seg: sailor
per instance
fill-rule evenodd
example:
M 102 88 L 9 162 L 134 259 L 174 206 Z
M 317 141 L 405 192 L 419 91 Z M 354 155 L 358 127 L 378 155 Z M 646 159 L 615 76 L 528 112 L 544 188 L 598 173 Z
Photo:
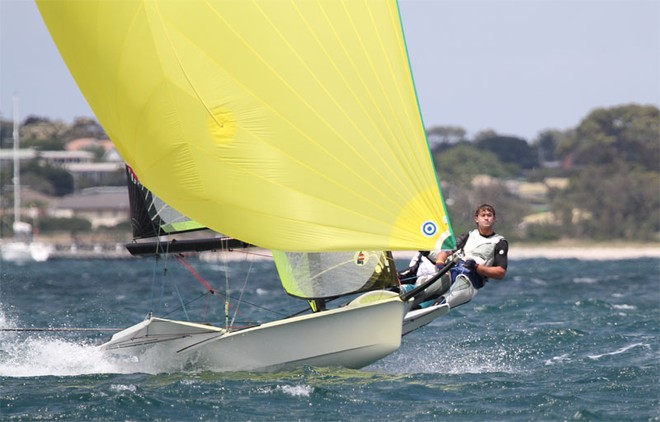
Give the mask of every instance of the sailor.
M 486 283 L 491 278 L 500 280 L 504 278 L 506 274 L 508 261 L 508 244 L 505 238 L 493 230 L 496 219 L 496 213 L 494 207 L 488 204 L 482 204 L 475 210 L 474 219 L 477 228 L 458 237 L 456 251 L 445 251 L 439 250 L 428 252 L 422 252 L 410 262 L 412 267 L 408 270 L 414 269 L 417 279 L 414 283 L 418 286 L 428 279 L 438 269 L 444 267 L 457 253 L 463 256 L 450 271 L 425 290 L 421 298 L 416 300 L 421 308 L 435 304 L 446 303 L 452 308 L 469 302 Z M 437 269 L 429 270 L 429 263 L 434 263 Z

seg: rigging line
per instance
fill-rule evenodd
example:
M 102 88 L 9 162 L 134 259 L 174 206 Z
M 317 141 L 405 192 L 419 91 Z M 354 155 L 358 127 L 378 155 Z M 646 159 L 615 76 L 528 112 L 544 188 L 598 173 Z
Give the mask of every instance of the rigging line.
M 184 302 L 179 290 L 177 281 L 175 279 L 174 281 L 174 287 L 178 297 L 181 304 L 181 309 L 182 309 L 185 316 L 186 320 L 190 321 L 190 318 L 187 312 L 187 310 Z
M 151 311 L 152 311 L 156 308 L 155 303 L 156 280 L 157 278 L 156 272 L 158 265 L 158 255 L 154 255 L 154 262 L 152 268 L 152 272 L 151 293 Z
M 158 224 L 156 240 L 155 242 L 154 263 L 152 269 L 151 297 L 151 308 L 152 312 L 156 308 L 155 304 L 155 300 L 156 282 L 158 278 L 157 273 L 159 261 L 161 258 L 161 254 L 159 253 L 161 241 L 162 231 L 162 227 Z M 159 314 L 162 310 L 163 299 L 164 293 L 164 278 L 163 278 L 161 284 L 159 303 Z M 167 273 L 167 268 L 164 267 L 163 272 L 164 272 L 163 276 Z
M 233 327 L 234 324 L 237 316 L 240 304 L 242 300 L 243 295 L 247 286 L 248 280 L 250 276 L 252 269 L 254 265 L 254 261 L 252 260 L 251 259 L 249 268 L 247 273 L 245 277 L 243 286 L 241 289 L 240 294 L 238 299 L 238 303 L 235 309 L 234 314 L 231 321 L 230 327 Z M 247 256 L 246 254 L 245 259 L 247 262 Z
M 230 328 L 229 323 L 229 316 L 230 298 L 229 275 L 229 269 L 228 258 L 226 254 L 223 254 L 223 262 L 225 269 L 226 269 L 224 273 L 225 277 L 225 294 L 226 292 L 224 304 L 225 328 L 228 332 Z
M 154 232 L 157 233 L 155 244 L 154 259 L 154 263 L 152 269 L 151 297 L 151 312 L 156 308 L 155 303 L 155 292 L 157 276 L 156 273 L 159 256 L 158 251 L 159 251 L 161 235 L 161 227 L 159 224 Z M 153 219 L 149 218 L 151 219 L 152 229 L 155 225 Z M 153 207 L 153 196 L 152 198 L 150 206 Z M 161 297 L 161 304 L 162 302 L 162 295 Z M 131 167 L 131 172 L 133 171 Z
M 207 289 L 209 293 L 214 294 L 215 290 L 190 264 L 186 261 L 182 254 L 177 254 L 176 257 L 179 262 L 187 269 L 188 269 L 195 278 Z
M 230 305 L 230 298 L 229 275 L 229 270 L 228 257 L 226 254 L 222 254 L 223 258 L 223 262 L 225 269 L 226 269 L 224 273 L 225 277 L 225 292 L 226 294 L 224 303 L 224 307 L 225 327 L 226 331 L 230 331 L 229 313 Z M 240 299 L 237 303 L 237 308 L 240 304 Z
M 266 311 L 270 312 L 279 316 L 286 316 L 286 314 L 264 307 L 246 300 L 242 299 L 242 295 L 240 298 L 235 298 L 228 294 L 224 294 L 217 291 L 212 288 L 207 292 L 185 304 L 188 305 L 193 302 L 197 300 L 210 294 L 218 295 L 223 297 L 226 301 L 235 300 L 239 303 L 244 303 L 253 307 Z M 166 316 L 179 309 L 179 307 L 165 315 Z M 225 265 L 229 265 L 227 261 L 225 261 Z M 246 253 L 246 258 L 247 260 L 247 255 L 251 255 Z M 227 271 L 226 274 L 226 278 L 228 278 Z
M 194 267 L 187 262 L 182 254 L 177 254 L 176 257 L 179 262 L 206 288 L 209 294 L 215 294 L 215 289 L 196 271 Z M 225 302 L 226 314 L 228 311 L 228 305 L 229 301 L 227 298 L 229 297 L 228 290 L 228 285 L 227 288 L 227 295 L 225 295 L 226 300 Z M 190 319 L 189 318 L 184 304 L 182 302 L 182 307 L 185 314 L 186 314 L 186 318 Z M 175 283 L 176 290 L 181 300 L 181 297 L 179 293 L 178 288 Z M 205 313 L 209 309 L 205 308 Z M 238 312 L 238 306 L 235 311 Z
M 161 287 L 160 291 L 160 295 L 159 312 L 162 312 L 164 308 L 164 302 L 165 289 L 166 277 L 168 273 L 169 269 L 169 254 L 170 242 L 165 242 L 166 247 L 164 253 L 156 256 L 158 257 L 164 255 L 163 269 L 163 273 L 160 286 Z M 160 236 L 159 237 L 158 244 L 157 248 L 160 244 Z M 159 235 L 161 234 L 161 229 L 159 226 Z M 179 294 L 178 289 L 176 294 Z M 176 283 L 175 288 L 176 290 Z
M 183 302 L 181 306 L 172 310 L 166 314 L 163 315 L 163 317 L 166 317 L 172 314 L 180 309 L 183 309 L 184 313 L 186 313 L 186 317 L 189 320 L 187 313 L 185 309 L 185 306 L 190 304 L 204 297 L 207 297 L 210 293 L 208 292 L 204 292 L 206 293 L 203 293 L 197 297 L 192 299 L 184 304 Z M 180 298 L 181 300 L 181 295 Z
M 183 266 L 188 269 L 199 282 L 203 284 L 210 294 L 216 294 L 216 290 L 195 270 L 195 268 L 186 261 L 182 254 L 177 254 L 176 257 Z M 229 304 L 231 299 L 228 276 L 228 272 L 225 272 L 226 290 L 226 294 L 221 295 L 225 297 L 225 308 L 226 326 L 229 327 Z M 241 296 L 237 299 L 238 303 L 236 306 L 233 319 L 231 325 L 233 325 L 233 320 L 235 320 L 238 313 L 240 303 L 243 302 L 242 297 L 242 291 Z M 225 259 L 224 265 L 228 267 L 228 263 L 226 260 L 226 255 L 222 254 Z M 222 250 L 229 250 L 228 246 L 223 246 Z

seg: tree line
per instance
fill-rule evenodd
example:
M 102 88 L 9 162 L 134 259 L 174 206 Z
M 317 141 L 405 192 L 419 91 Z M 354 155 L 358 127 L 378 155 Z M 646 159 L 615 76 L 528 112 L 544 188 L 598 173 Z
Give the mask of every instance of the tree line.
M 605 240 L 614 239 L 648 241 L 658 241 L 660 232 L 660 114 L 657 106 L 630 104 L 592 110 L 576 127 L 565 130 L 546 130 L 530 141 L 516 136 L 499 134 L 491 130 L 485 130 L 468 139 L 465 129 L 458 126 L 440 126 L 428 128 L 427 135 L 452 223 L 457 233 L 472 228 L 472 209 L 480 202 L 491 202 L 498 210 L 498 227 L 511 238 L 536 240 L 566 238 Z M 21 147 L 43 150 L 63 150 L 67 142 L 80 138 L 108 139 L 103 129 L 93 118 L 79 118 L 69 125 L 60 120 L 53 121 L 42 117 L 29 116 L 20 125 Z M 22 177 L 32 188 L 51 195 L 59 196 L 72 193 L 74 180 L 63 170 L 43 167 L 33 163 L 22 167 Z M 542 203 L 530 203 L 513 194 L 507 186 L 507 180 L 538 182 L 557 177 L 569 179 L 566 188 L 550 187 L 548 197 Z M 0 119 L 0 148 L 12 148 L 12 121 Z M 545 222 L 522 225 L 523 217 L 540 211 L 550 212 L 553 218 Z M 0 187 L 11 183 L 10 168 L 0 170 Z M 490 176 L 489 183 L 474 183 L 477 175 Z
M 600 240 L 657 241 L 660 237 L 660 114 L 657 106 L 631 104 L 592 110 L 576 127 L 566 130 L 545 130 L 532 143 L 516 136 L 504 136 L 491 131 L 484 131 L 467 140 L 465 130 L 455 126 L 429 128 L 427 132 L 439 176 L 443 184 L 443 192 L 448 200 L 448 211 L 455 228 L 463 229 L 472 228 L 471 208 L 478 202 L 492 202 L 499 211 L 500 229 L 512 234 L 508 237 L 534 240 L 545 239 L 574 238 Z M 568 186 L 562 189 L 550 187 L 547 201 L 540 204 L 530 204 L 511 194 L 505 186 L 504 180 L 542 181 L 555 177 L 568 178 Z M 549 211 L 554 219 L 522 227 L 520 223 L 525 215 L 539 211 Z M 496 182 L 485 185 L 473 185 L 474 177 L 483 174 L 493 177 Z

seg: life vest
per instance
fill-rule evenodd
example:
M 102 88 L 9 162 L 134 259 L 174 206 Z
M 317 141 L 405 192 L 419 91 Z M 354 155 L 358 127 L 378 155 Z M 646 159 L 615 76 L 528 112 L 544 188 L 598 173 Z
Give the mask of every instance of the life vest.
M 470 231 L 465 244 L 463 247 L 464 255 L 464 260 L 473 259 L 477 264 L 482 265 L 490 266 L 493 264 L 495 255 L 495 248 L 498 242 L 503 239 L 503 236 L 496 234 L 486 237 L 481 235 L 477 229 Z

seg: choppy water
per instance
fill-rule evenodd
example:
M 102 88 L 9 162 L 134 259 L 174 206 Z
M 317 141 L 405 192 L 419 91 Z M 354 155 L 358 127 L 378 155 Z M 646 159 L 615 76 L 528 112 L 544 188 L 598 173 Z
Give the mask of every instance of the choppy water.
M 224 307 L 219 295 L 194 301 L 205 289 L 175 261 L 167 263 L 168 272 L 148 259 L 112 261 L 66 260 L 20 266 L 2 262 L 0 285 L 0 397 L 0 420 L 11 420 L 345 420 L 577 420 L 645 421 L 660 420 L 660 261 L 652 259 L 622 261 L 524 260 L 512 261 L 506 282 L 490 282 L 471 303 L 455 309 L 447 316 L 404 338 L 400 351 L 360 371 L 309 367 L 285 373 L 203 373 L 192 368 L 161 373 L 158 362 L 152 362 L 148 373 L 131 361 L 110 360 L 97 352 L 94 345 L 108 338 L 111 332 L 14 332 L 6 328 L 79 327 L 123 328 L 142 320 L 148 311 L 175 318 L 186 318 L 178 308 L 184 302 L 189 318 L 224 322 Z M 237 320 L 258 320 L 278 317 L 267 309 L 288 314 L 304 306 L 280 293 L 274 266 L 270 261 L 205 263 L 191 260 L 201 276 L 222 292 L 231 273 L 236 297 L 245 279 L 249 281 L 243 298 L 262 307 L 240 306 Z

